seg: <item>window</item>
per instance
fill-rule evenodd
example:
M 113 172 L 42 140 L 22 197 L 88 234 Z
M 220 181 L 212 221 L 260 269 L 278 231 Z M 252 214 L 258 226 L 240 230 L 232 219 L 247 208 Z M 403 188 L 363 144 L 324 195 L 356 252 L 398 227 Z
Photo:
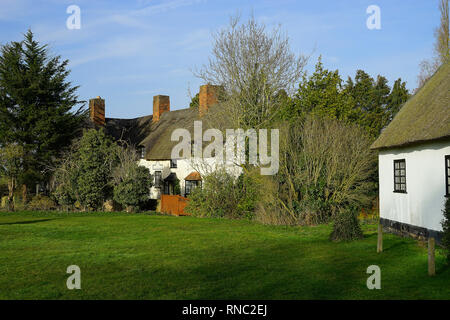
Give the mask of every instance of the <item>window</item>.
M 446 155 L 445 158 L 445 167 L 446 189 L 446 196 L 449 197 L 450 197 L 450 155 Z
M 170 168 L 177 168 L 177 160 L 175 159 L 171 159 L 170 162 Z
M 394 192 L 402 193 L 406 193 L 406 163 L 405 159 L 400 159 L 402 160 L 394 160 Z
M 171 190 L 172 188 L 173 190 L 173 186 L 171 189 L 171 184 L 169 181 L 164 181 L 164 190 L 163 194 L 169 195 L 172 194 Z
M 154 172 L 155 182 L 155 186 L 156 188 L 160 188 L 162 184 L 161 173 L 161 171 L 156 171 Z
M 188 196 L 195 188 L 199 186 L 201 187 L 201 181 L 194 181 L 186 180 L 185 183 L 185 196 Z

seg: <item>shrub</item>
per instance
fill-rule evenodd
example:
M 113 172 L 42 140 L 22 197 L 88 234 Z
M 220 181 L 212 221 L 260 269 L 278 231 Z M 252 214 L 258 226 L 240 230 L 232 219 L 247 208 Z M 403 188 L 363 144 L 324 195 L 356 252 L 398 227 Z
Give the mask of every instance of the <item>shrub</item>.
M 352 209 L 348 210 L 340 210 L 334 217 L 333 231 L 330 236 L 331 240 L 336 241 L 340 241 L 342 240 L 347 241 L 351 240 L 360 239 L 363 237 L 363 234 L 357 218 L 357 211 Z
M 443 232 L 442 243 L 446 251 L 447 261 L 449 265 L 450 263 L 450 197 L 446 199 L 444 208 L 443 212 L 444 216 L 444 218 L 441 223 L 442 224 Z
M 113 191 L 113 197 L 115 201 L 123 206 L 128 212 L 132 211 L 136 208 L 142 209 L 149 197 L 150 189 L 152 185 L 152 177 L 148 169 L 148 168 L 138 165 L 138 159 L 136 149 L 131 146 L 124 145 L 121 147 L 116 148 L 117 165 L 113 169 L 112 174 L 114 190 Z
M 68 206 L 78 202 L 83 209 L 93 210 L 97 210 L 101 208 L 105 200 L 111 198 L 113 189 L 112 180 L 112 170 L 117 160 L 117 151 L 118 147 L 116 143 L 112 141 L 110 137 L 106 135 L 103 129 L 97 130 L 96 129 L 85 130 L 80 140 L 74 142 L 70 151 L 60 159 L 60 163 L 58 167 L 55 171 L 55 189 L 54 196 L 60 205 Z
M 276 178 L 279 184 L 278 198 L 286 215 L 297 216 L 299 223 L 306 223 L 313 224 L 326 222 L 342 208 L 351 207 L 363 207 L 368 206 L 373 198 L 375 184 L 370 180 L 376 166 L 376 156 L 370 149 L 370 140 L 363 130 L 354 125 L 349 124 L 336 120 L 312 116 L 308 116 L 305 120 L 283 125 L 280 140 L 280 169 Z
M 57 208 L 56 204 L 53 200 L 46 196 L 42 195 L 36 195 L 38 196 L 34 196 L 27 206 L 27 209 L 32 210 L 53 210 Z
M 201 217 L 245 218 L 250 219 L 254 216 L 255 209 L 260 196 L 259 191 L 263 188 L 255 178 L 255 175 L 249 172 L 245 172 L 237 178 L 227 172 L 223 168 L 208 174 L 203 177 L 203 188 L 195 188 L 189 197 L 190 201 L 184 210 L 194 216 Z
M 89 209 L 97 209 L 101 208 L 105 200 L 111 197 L 112 193 L 111 177 L 113 164 L 116 158 L 115 148 L 118 146 L 106 134 L 103 129 L 99 130 L 92 129 L 85 132 L 79 143 L 79 148 L 77 152 L 77 163 L 79 171 L 76 180 L 77 191 L 78 199 L 83 206 Z
M 125 207 L 129 208 L 132 212 L 136 207 L 141 208 L 145 202 L 149 197 L 149 191 L 152 184 L 151 176 L 148 168 L 140 166 L 136 163 L 133 165 L 129 166 L 126 174 L 117 185 L 114 186 L 114 200 Z

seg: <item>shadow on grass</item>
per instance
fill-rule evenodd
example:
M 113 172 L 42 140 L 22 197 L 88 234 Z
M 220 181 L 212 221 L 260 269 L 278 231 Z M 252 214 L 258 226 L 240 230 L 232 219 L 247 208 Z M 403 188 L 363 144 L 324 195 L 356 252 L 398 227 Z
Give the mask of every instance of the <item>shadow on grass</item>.
M 445 263 L 436 267 L 436 275 L 440 275 L 446 273 L 449 269 L 450 271 L 450 265 Z
M 4 223 L 0 223 L 0 225 L 11 225 L 26 224 L 30 224 L 44 222 L 54 220 L 56 220 L 56 218 L 51 218 L 53 219 L 40 219 L 34 220 L 22 221 L 12 222 Z

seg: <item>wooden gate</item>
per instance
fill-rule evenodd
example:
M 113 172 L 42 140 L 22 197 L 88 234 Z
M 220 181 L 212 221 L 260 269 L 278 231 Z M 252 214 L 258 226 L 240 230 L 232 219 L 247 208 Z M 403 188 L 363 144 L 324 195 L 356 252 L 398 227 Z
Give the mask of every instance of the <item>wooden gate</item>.
M 185 213 L 184 210 L 185 206 L 187 205 L 188 199 L 179 195 L 166 195 L 162 194 L 161 197 L 161 212 L 170 214 L 178 216 L 188 215 L 190 214 Z

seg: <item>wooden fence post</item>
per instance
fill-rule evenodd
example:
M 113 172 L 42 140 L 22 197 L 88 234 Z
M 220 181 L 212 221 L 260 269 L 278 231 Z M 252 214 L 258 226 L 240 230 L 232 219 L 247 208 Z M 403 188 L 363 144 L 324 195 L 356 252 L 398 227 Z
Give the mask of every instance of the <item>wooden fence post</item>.
M 382 232 L 382 226 L 380 222 L 378 225 L 378 234 L 377 249 L 377 253 L 379 253 L 383 251 L 383 247 Z
M 428 242 L 428 272 L 429 276 L 434 276 L 435 274 L 435 241 L 434 237 L 429 237 Z

